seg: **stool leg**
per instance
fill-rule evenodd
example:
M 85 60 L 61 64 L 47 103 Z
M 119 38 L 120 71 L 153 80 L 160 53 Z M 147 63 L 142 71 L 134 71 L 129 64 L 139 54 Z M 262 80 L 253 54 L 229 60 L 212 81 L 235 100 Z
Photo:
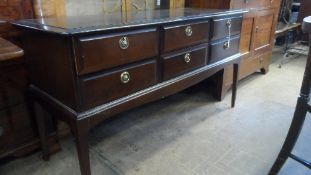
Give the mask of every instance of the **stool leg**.
M 288 133 L 286 139 L 278 156 L 276 160 L 269 173 L 269 175 L 275 175 L 279 172 L 286 161 L 287 159 L 290 155 L 293 149 L 298 138 L 304 123 L 307 111 L 307 104 L 306 101 L 308 100 L 302 97 L 299 97 L 294 116 Z
M 47 114 L 45 110 L 43 109 L 42 105 L 37 102 L 32 102 L 35 117 L 37 122 L 37 126 L 38 128 L 41 145 L 42 151 L 42 157 L 45 161 L 49 160 L 50 156 L 47 133 L 46 127 L 46 123 L 45 119 Z

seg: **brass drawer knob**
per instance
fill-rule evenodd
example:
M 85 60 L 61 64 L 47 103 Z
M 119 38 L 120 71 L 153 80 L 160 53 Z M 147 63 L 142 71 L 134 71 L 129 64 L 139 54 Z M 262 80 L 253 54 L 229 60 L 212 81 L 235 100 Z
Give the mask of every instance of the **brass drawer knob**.
M 130 81 L 130 74 L 126 71 L 122 73 L 120 77 L 122 83 L 126 84 L 127 83 Z
M 191 59 L 191 57 L 190 53 L 187 53 L 186 55 L 185 53 L 184 60 L 186 63 L 190 63 Z
M 119 41 L 119 45 L 121 49 L 127 49 L 129 46 L 129 41 L 128 37 L 122 37 Z
M 226 23 L 227 27 L 230 28 L 231 28 L 232 24 L 232 20 L 230 18 Z
M 223 47 L 225 50 L 230 48 L 230 46 L 229 41 L 226 41 L 223 46 Z
M 190 37 L 191 35 L 192 37 L 193 31 L 191 26 L 187 26 L 185 30 L 185 32 L 186 36 Z

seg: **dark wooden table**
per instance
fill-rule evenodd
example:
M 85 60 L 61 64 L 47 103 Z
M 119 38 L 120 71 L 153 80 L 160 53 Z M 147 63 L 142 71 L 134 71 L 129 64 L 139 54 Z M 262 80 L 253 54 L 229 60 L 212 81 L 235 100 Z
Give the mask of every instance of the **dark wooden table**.
M 235 104 L 240 58 L 239 48 L 241 28 L 244 10 L 210 10 L 185 8 L 174 10 L 152 10 L 126 14 L 118 13 L 99 16 L 83 16 L 26 20 L 17 21 L 12 24 L 27 32 L 24 36 L 25 49 L 31 80 L 30 88 L 37 114 L 44 158 L 48 160 L 49 154 L 43 115 L 47 110 L 55 117 L 69 124 L 77 141 L 77 147 L 81 171 L 83 175 L 91 175 L 88 148 L 88 134 L 90 129 L 112 116 L 123 111 L 154 101 L 179 92 L 200 82 L 220 71 L 230 65 L 234 65 L 232 99 L 232 108 Z

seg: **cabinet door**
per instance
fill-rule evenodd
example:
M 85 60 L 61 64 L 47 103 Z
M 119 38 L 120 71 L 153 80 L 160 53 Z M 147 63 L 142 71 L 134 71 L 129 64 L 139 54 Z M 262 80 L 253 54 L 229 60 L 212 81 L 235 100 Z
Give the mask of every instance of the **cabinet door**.
M 264 10 L 262 11 L 258 11 L 257 15 L 256 15 L 254 24 L 253 29 L 253 53 L 256 55 L 269 51 L 272 49 L 272 45 L 274 33 L 274 23 L 276 15 L 275 14 L 273 10 Z
M 247 14 L 245 14 L 244 17 L 242 25 L 241 33 L 240 46 L 240 52 L 244 57 L 248 57 L 251 56 L 252 50 L 251 44 L 252 42 L 252 33 L 254 21 L 254 16 L 253 16 L 249 13 Z

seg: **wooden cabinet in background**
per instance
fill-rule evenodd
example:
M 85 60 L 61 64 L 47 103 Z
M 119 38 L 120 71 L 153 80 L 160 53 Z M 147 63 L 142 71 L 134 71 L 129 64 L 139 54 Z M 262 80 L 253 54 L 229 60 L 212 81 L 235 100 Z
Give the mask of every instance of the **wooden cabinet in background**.
M 186 0 L 186 6 L 191 7 L 207 8 L 222 9 L 226 8 L 235 9 L 249 9 L 248 13 L 244 14 L 240 43 L 240 51 L 243 55 L 240 73 L 239 78 L 241 79 L 246 77 L 255 72 L 260 71 L 263 73 L 267 73 L 269 69 L 270 60 L 272 49 L 274 46 L 274 34 L 276 27 L 280 6 L 280 0 L 211 0 Z M 219 82 L 221 89 L 216 91 L 222 92 L 216 97 L 220 100 L 223 99 L 225 94 L 232 84 L 232 79 L 231 77 L 233 68 L 228 66 L 221 74 Z

